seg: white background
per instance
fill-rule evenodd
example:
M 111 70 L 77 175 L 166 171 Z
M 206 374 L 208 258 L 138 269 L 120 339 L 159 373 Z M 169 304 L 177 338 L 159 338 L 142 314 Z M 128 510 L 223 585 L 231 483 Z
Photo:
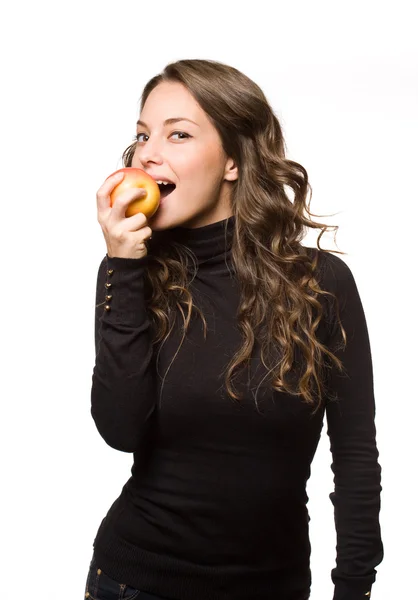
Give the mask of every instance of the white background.
M 120 2 L 15 2 L 2 10 L 1 169 L 1 265 L 2 411 L 1 580 L 2 598 L 82 600 L 96 529 L 130 474 L 132 456 L 106 446 L 90 417 L 90 389 L 94 358 L 93 321 L 97 270 L 106 248 L 96 216 L 96 190 L 110 173 L 122 166 L 120 156 L 133 137 L 143 85 L 168 63 L 183 58 L 217 59 L 241 70 L 262 86 L 283 127 L 290 158 L 306 167 L 313 187 L 312 210 L 330 224 L 340 225 L 336 240 L 355 276 L 368 321 L 374 363 L 377 439 L 383 473 L 381 523 L 385 552 L 372 593 L 374 599 L 410 598 L 415 587 L 417 522 L 416 517 L 417 394 L 416 253 L 417 210 L 418 60 L 413 2 L 255 2 Z M 333 510 L 329 495 L 333 488 L 328 436 L 324 427 L 308 487 L 312 552 L 312 600 L 331 600 L 333 588 L 329 575 L 336 555 Z M 324 248 L 335 248 L 331 234 L 321 240 Z M 316 237 L 307 238 L 305 244 L 315 245 Z

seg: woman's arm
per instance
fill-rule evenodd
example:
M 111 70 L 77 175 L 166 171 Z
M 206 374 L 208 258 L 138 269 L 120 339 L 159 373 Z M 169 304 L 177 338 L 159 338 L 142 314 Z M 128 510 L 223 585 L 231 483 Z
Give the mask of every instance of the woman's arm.
M 156 378 L 153 368 L 153 351 L 151 333 L 151 325 L 146 312 L 144 296 L 144 277 L 148 256 L 137 259 L 106 256 L 100 264 L 97 281 L 95 317 L 95 340 L 96 356 L 92 379 L 91 400 L 91 413 L 99 432 L 109 446 L 125 452 L 133 452 L 137 449 L 155 406 L 156 390 Z M 106 296 L 112 297 L 106 301 Z
M 383 548 L 379 521 L 381 482 L 381 468 L 378 462 L 379 453 L 376 446 L 375 407 L 372 358 L 367 325 L 361 299 L 351 270 L 343 260 L 331 253 L 325 256 L 326 289 L 336 294 L 339 302 L 340 317 L 347 336 L 346 350 L 342 349 L 340 329 L 335 314 L 335 302 L 330 303 L 333 308 L 328 317 L 331 349 L 343 363 L 344 371 L 340 372 L 333 364 L 329 377 L 329 394 L 326 411 L 335 488 L 330 497 L 333 505 L 337 539 L 336 567 L 330 572 L 334 585 L 334 600 L 358 600 L 370 597 L 372 584 L 375 580 L 376 572 L 375 567 L 383 560 Z

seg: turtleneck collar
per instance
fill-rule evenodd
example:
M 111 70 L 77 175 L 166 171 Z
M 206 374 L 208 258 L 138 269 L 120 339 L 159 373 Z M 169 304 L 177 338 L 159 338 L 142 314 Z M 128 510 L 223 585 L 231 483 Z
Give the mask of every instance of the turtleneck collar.
M 166 230 L 157 231 L 153 232 L 150 242 L 151 253 L 153 244 L 168 244 L 171 242 L 177 242 L 189 248 L 196 256 L 199 268 L 203 266 L 212 266 L 221 264 L 225 264 L 225 257 L 229 263 L 233 234 L 235 227 L 235 214 L 229 217 L 220 221 L 196 228 L 189 228 L 181 226 Z

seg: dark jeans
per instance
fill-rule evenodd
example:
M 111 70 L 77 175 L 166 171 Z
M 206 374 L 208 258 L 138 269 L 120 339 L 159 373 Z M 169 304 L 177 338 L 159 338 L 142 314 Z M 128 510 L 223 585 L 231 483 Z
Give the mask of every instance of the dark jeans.
M 85 590 L 84 598 L 88 600 L 133 600 L 138 598 L 138 600 L 167 600 L 167 599 L 132 587 L 124 583 L 120 583 L 110 577 L 102 571 L 96 561 L 94 554 L 93 554 L 88 573 Z

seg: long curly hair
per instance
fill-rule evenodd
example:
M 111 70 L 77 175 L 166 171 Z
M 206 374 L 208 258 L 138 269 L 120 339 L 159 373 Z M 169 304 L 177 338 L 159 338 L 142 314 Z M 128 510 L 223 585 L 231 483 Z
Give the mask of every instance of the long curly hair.
M 333 293 L 320 289 L 317 277 L 318 251 L 312 256 L 301 243 L 308 227 L 321 230 L 316 243 L 319 251 L 330 252 L 319 245 L 322 235 L 329 229 L 338 230 L 338 226 L 329 226 L 311 219 L 315 214 L 309 211 L 312 190 L 305 167 L 285 157 L 285 142 L 279 121 L 260 87 L 236 68 L 213 60 L 189 59 L 168 64 L 161 74 L 155 76 L 145 85 L 140 102 L 141 111 L 152 90 L 162 82 L 178 82 L 185 86 L 208 116 L 219 133 L 225 153 L 235 161 L 238 167 L 238 179 L 232 183 L 231 206 L 236 221 L 231 250 L 231 259 L 240 287 L 240 304 L 236 315 L 243 342 L 224 370 L 226 391 L 232 400 L 239 401 L 243 397 L 234 389 L 233 380 L 239 370 L 249 365 L 256 340 L 260 345 L 262 362 L 274 390 L 302 397 L 303 401 L 319 409 L 324 392 L 325 370 L 333 360 L 339 370 L 344 370 L 342 363 L 315 335 L 325 309 L 320 296 L 333 296 L 343 340 L 346 345 L 346 334 L 339 317 L 338 302 Z M 146 299 L 155 333 L 153 344 L 164 343 L 174 326 L 176 310 L 180 312 L 184 326 L 180 347 L 186 336 L 193 309 L 202 317 L 205 340 L 208 327 L 203 313 L 194 303 L 189 286 L 194 275 L 190 265 L 194 262 L 191 250 L 179 243 L 172 243 L 169 248 L 161 248 L 151 255 L 146 272 L 149 293 Z M 298 366 L 299 377 L 294 388 L 287 378 L 294 366 L 296 354 L 301 358 L 304 370 Z M 131 166 L 136 147 L 135 142 L 123 151 L 122 159 L 125 167 Z M 294 193 L 292 200 L 286 187 Z

